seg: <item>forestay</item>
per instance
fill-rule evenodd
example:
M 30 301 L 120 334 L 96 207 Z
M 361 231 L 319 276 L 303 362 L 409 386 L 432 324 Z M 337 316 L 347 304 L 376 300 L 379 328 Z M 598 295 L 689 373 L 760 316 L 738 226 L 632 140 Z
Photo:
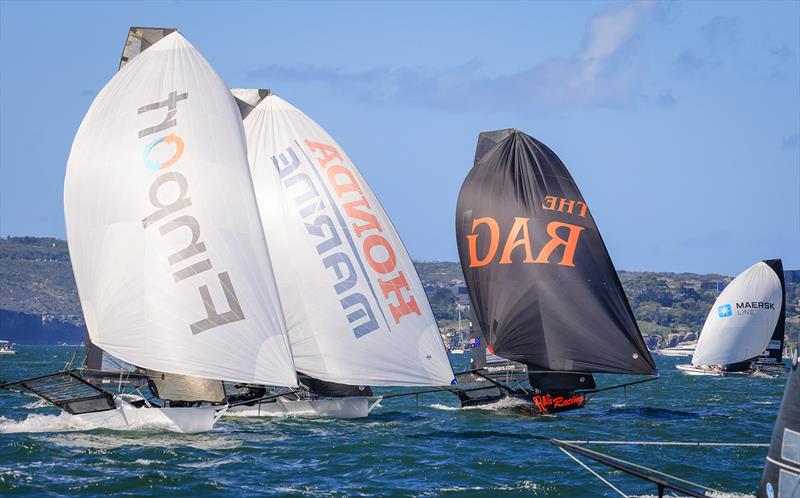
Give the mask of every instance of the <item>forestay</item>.
M 413 264 L 387 215 L 354 164 L 330 135 L 301 111 L 274 95 L 269 95 L 244 120 L 250 162 L 261 215 L 277 278 L 297 371 L 326 381 L 359 385 L 447 385 L 453 381 L 453 374 L 434 318 Z
M 767 347 L 778 323 L 783 304 L 783 292 L 780 278 L 772 268 L 764 262 L 759 262 L 746 270 L 729 283 L 714 303 L 704 324 L 692 361 L 692 365 L 724 365 L 743 361 L 760 355 Z
M 147 369 L 219 380 L 295 386 L 296 378 L 278 295 L 249 174 L 239 111 L 222 81 L 198 51 L 177 32 L 168 35 L 128 62 L 99 93 L 79 128 L 70 154 L 65 183 L 65 212 L 70 251 L 81 302 L 92 342 L 117 358 Z

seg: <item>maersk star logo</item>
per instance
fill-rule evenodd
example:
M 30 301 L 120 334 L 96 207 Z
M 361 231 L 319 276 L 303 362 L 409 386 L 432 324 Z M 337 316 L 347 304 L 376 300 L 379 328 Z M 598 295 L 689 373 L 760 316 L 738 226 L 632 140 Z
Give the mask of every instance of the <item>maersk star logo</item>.
M 718 314 L 720 318 L 732 316 L 732 309 L 730 304 L 724 304 L 726 305 L 719 306 L 718 309 Z

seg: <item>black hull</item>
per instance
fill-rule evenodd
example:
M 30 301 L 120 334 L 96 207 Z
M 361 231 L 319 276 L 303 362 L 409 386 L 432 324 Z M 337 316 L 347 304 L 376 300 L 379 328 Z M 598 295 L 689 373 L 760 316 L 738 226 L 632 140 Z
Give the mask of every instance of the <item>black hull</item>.
M 488 393 L 484 396 L 472 397 L 460 390 L 458 394 L 462 407 L 476 407 L 493 405 L 506 399 L 520 400 L 525 403 L 513 404 L 508 409 L 512 411 L 519 411 L 531 415 L 546 415 L 566 412 L 584 407 L 587 400 L 586 394 L 573 392 L 550 392 L 536 395 L 522 392 L 510 393 Z

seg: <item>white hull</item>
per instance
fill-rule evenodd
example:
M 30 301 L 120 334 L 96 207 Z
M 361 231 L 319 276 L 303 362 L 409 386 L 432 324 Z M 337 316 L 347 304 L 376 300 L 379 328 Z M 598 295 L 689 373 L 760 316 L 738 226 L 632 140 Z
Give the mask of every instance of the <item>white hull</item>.
M 716 371 L 707 367 L 690 365 L 676 365 L 676 368 L 686 375 L 695 376 L 737 377 L 747 377 L 751 376 L 756 377 L 760 376 L 765 377 L 776 377 L 786 371 L 778 366 L 770 368 L 769 366 L 741 372 L 732 372 Z
M 366 418 L 374 408 L 378 407 L 382 397 L 343 397 L 339 398 L 324 398 L 293 400 L 284 398 L 276 398 L 272 400 L 265 401 L 253 406 L 240 405 L 232 407 L 226 412 L 226 416 L 255 417 L 285 417 L 285 416 L 347 419 Z
M 657 352 L 657 354 L 664 356 L 673 357 L 688 357 L 692 356 L 694 352 L 692 351 L 666 351 L 662 350 Z
M 70 416 L 78 425 L 90 429 L 133 430 L 152 428 L 165 429 L 176 432 L 187 433 L 196 433 L 210 431 L 215 423 L 225 411 L 228 406 L 176 407 L 159 408 L 153 407 L 145 407 L 137 408 L 126 402 L 116 398 L 117 408 L 113 410 L 80 414 Z
M 16 351 L 12 350 L 0 350 L 0 355 L 5 354 L 16 354 Z
M 676 368 L 686 375 L 695 376 L 722 376 L 722 372 L 715 371 L 707 368 L 697 367 L 690 365 L 676 365 Z

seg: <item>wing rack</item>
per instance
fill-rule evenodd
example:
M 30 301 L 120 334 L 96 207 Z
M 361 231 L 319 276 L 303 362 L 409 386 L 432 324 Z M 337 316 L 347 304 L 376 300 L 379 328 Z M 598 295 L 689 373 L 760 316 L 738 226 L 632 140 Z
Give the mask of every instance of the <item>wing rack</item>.
M 116 406 L 112 394 L 105 390 L 90 383 L 83 379 L 72 370 L 7 383 L 0 384 L 0 388 L 16 392 L 24 393 L 29 392 L 51 403 L 66 412 L 73 415 L 85 413 L 113 410 Z

